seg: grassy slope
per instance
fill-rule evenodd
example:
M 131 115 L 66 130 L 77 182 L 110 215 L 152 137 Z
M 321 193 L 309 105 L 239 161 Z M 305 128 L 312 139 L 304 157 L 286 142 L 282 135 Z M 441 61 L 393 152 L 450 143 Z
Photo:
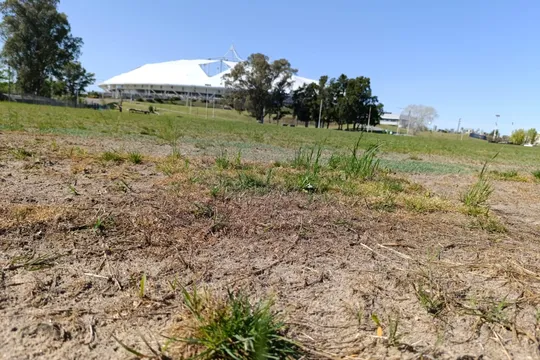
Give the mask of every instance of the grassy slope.
M 216 118 L 205 119 L 204 112 L 200 111 L 200 116 L 169 112 L 159 116 L 122 113 L 114 111 L 101 111 L 7 103 L 0 103 L 0 129 L 25 130 L 88 136 L 114 136 L 129 137 L 152 136 L 161 137 L 174 130 L 187 140 L 215 142 L 239 142 L 255 146 L 263 144 L 292 149 L 307 145 L 320 144 L 331 150 L 344 151 L 352 147 L 360 135 L 356 133 L 332 130 L 297 127 L 291 128 L 267 124 L 262 126 L 246 116 L 239 115 L 235 112 L 223 110 L 216 111 Z M 381 143 L 384 152 L 417 155 L 433 155 L 446 157 L 449 161 L 474 162 L 484 161 L 499 152 L 495 163 L 519 167 L 536 165 L 540 156 L 540 148 L 530 148 L 505 145 L 491 144 L 483 141 L 466 138 L 461 142 L 456 135 L 427 133 L 419 136 L 411 137 L 376 134 L 364 134 L 361 148 L 373 143 Z M 125 108 L 131 107 L 126 104 Z

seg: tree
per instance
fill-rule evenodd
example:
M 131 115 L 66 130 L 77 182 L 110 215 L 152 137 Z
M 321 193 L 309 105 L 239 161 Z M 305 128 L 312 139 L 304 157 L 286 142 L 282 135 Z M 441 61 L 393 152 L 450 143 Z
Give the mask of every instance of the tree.
M 372 94 L 370 79 L 366 77 L 349 78 L 343 74 L 338 78 L 331 80 L 325 90 L 325 96 L 326 100 L 323 107 L 324 111 L 324 118 L 328 126 L 330 122 L 334 121 L 338 122 L 338 128 L 342 130 L 345 123 L 348 131 L 350 124 L 353 124 L 353 130 L 364 128 L 366 124 L 377 125 L 380 121 L 381 116 L 383 113 L 383 105 L 379 103 L 378 98 Z
M 518 145 L 522 145 L 524 144 L 526 139 L 526 135 L 527 135 L 524 129 L 518 129 L 513 131 L 510 137 L 510 140 L 513 144 Z
M 77 95 L 83 93 L 87 87 L 95 82 L 95 77 L 93 73 L 88 73 L 82 66 L 79 62 L 70 62 L 64 66 L 60 75 L 61 79 L 59 83 L 62 89 L 63 87 L 63 93 L 71 99 L 75 99 Z
M 248 60 L 238 63 L 228 74 L 224 75 L 225 85 L 229 93 L 229 98 L 235 99 L 234 105 L 241 103 L 250 113 L 255 118 L 262 123 L 264 120 L 265 110 L 276 111 L 282 98 L 283 92 L 289 90 L 292 84 L 292 75 L 296 73 L 296 70 L 292 68 L 289 62 L 285 59 L 274 60 L 271 64 L 268 57 L 259 53 L 249 55 Z
M 419 131 L 426 129 L 428 125 L 432 124 L 438 117 L 438 113 L 436 109 L 430 106 L 420 105 L 408 105 L 402 112 L 400 118 L 400 122 L 409 129 L 413 131 L 413 133 Z
M 306 127 L 308 127 L 310 121 L 316 121 L 316 114 L 318 114 L 318 108 L 317 104 L 318 96 L 318 85 L 313 83 L 311 84 L 304 85 L 293 92 L 292 97 L 293 107 L 293 115 L 300 121 L 304 122 Z
M 538 136 L 537 130 L 534 128 L 532 128 L 527 131 L 526 141 L 531 144 L 535 144 L 536 140 L 537 140 Z
M 6 62 L 16 73 L 18 82 L 23 92 L 41 95 L 48 95 L 46 81 L 52 77 L 60 77 L 60 73 L 65 66 L 79 57 L 83 39 L 71 36 L 71 28 L 66 15 L 58 11 L 59 0 L 5 0 L 0 3 L 0 10 L 3 16 L 0 26 L 0 34 L 4 42 L 2 55 Z

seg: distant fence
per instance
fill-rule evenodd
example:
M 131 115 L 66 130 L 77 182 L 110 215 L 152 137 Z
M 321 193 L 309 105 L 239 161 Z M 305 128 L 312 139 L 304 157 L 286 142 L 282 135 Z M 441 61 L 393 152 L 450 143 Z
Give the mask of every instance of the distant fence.
M 61 107 L 84 108 L 89 108 L 96 109 L 105 108 L 107 107 L 95 102 L 91 102 L 87 103 L 84 99 L 78 103 L 75 101 L 53 99 L 41 96 L 34 95 L 28 94 L 1 94 L 0 99 L 6 101 L 10 101 L 19 103 L 23 103 L 39 105 L 57 106 Z

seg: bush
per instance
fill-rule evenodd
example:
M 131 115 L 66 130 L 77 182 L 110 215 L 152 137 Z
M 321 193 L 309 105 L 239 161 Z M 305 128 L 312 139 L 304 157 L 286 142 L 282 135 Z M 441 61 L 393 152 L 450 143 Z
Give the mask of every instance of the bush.
M 518 129 L 513 131 L 510 137 L 510 141 L 514 144 L 517 145 L 523 145 L 525 142 L 526 137 L 526 133 L 524 129 Z

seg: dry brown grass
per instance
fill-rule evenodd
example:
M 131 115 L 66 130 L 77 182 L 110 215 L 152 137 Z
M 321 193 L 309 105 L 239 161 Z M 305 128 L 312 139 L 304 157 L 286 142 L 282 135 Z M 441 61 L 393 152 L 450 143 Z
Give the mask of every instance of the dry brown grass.
M 122 358 L 128 355 L 108 334 L 113 332 L 120 341 L 145 353 L 151 353 L 142 337 L 155 349 L 166 342 L 160 334 L 182 336 L 190 327 L 180 295 L 171 286 L 202 286 L 223 297 L 227 289 L 246 291 L 253 299 L 275 298 L 277 309 L 290 326 L 290 335 L 309 350 L 307 358 L 430 358 L 453 359 L 466 356 L 492 358 L 530 358 L 537 357 L 540 280 L 537 210 L 534 183 L 497 182 L 486 221 L 493 219 L 504 225 L 506 232 L 489 231 L 489 221 L 482 226 L 471 226 L 482 214 L 469 215 L 458 203 L 463 187 L 454 187 L 460 179 L 439 177 L 416 184 L 405 175 L 382 173 L 370 181 L 331 182 L 326 192 L 309 192 L 289 186 L 304 172 L 287 166 L 248 162 L 220 171 L 212 158 L 147 155 L 142 165 L 103 163 L 97 159 L 104 150 L 121 147 L 82 140 L 66 145 L 61 137 L 52 149 L 49 141 L 33 144 L 30 151 L 53 163 L 24 170 L 20 161 L 7 156 L 0 167 L 3 189 L 0 210 L 0 300 L 0 335 L 13 357 L 84 358 Z M 65 146 L 95 149 L 95 154 L 59 156 Z M 11 147 L 0 148 L 2 156 L 34 135 L 10 135 Z M 142 273 L 147 279 L 143 297 L 139 296 Z M 68 192 L 67 185 L 76 183 L 77 196 Z M 264 184 L 269 168 L 273 170 L 269 185 Z M 322 175 L 334 181 L 337 173 L 328 172 Z M 127 192 L 114 185 L 125 180 Z M 93 228 L 98 217 L 104 226 Z M 80 163 L 85 169 L 73 172 Z

